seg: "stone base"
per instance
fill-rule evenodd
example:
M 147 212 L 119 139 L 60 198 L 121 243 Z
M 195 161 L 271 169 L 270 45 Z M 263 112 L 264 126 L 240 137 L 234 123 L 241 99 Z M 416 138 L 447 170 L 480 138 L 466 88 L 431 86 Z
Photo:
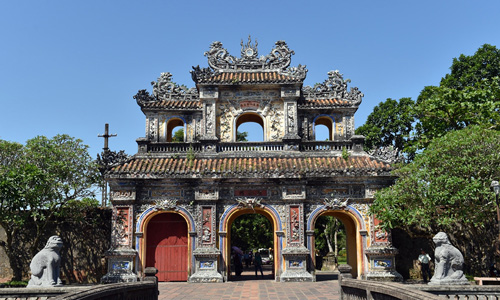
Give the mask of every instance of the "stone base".
M 195 273 L 189 277 L 188 282 L 195 283 L 215 283 L 224 282 L 222 275 L 218 271 L 218 257 L 220 256 L 220 252 L 217 248 L 213 247 L 197 247 L 193 252 L 195 259 Z
M 108 258 L 108 273 L 101 279 L 101 283 L 105 284 L 108 283 L 133 282 L 138 282 L 137 274 L 133 273 L 133 264 L 135 257 L 137 253 L 134 249 L 124 248 L 126 249 L 117 249 L 111 250 L 106 253 L 106 257 Z
M 115 283 L 130 282 L 137 282 L 138 280 L 137 275 L 133 273 L 123 272 L 111 272 L 106 274 L 106 275 L 102 277 L 101 282 L 103 284 Z
M 434 279 L 431 279 L 428 284 L 431 285 L 445 285 L 443 286 L 450 285 L 468 285 L 470 284 L 466 278 L 465 279 L 465 276 L 460 279 L 442 279 L 438 280 Z
M 376 271 L 378 272 L 371 271 L 373 272 L 368 272 L 368 273 L 365 277 L 366 280 L 381 281 L 400 282 L 404 281 L 402 275 L 395 271 L 386 271 L 388 272 L 380 271 Z
M 209 272 L 198 272 L 190 276 L 188 282 L 193 283 L 221 283 L 223 282 L 223 278 L 221 274 L 216 271 L 213 271 Z
M 280 281 L 283 282 L 314 282 L 315 280 L 312 274 L 311 274 L 306 271 L 293 271 L 288 270 L 281 274 Z

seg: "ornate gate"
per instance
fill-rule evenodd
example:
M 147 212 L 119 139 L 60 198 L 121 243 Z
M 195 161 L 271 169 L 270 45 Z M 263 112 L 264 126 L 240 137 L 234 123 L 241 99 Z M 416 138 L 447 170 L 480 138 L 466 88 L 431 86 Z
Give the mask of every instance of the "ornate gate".
M 154 216 L 148 224 L 147 229 L 147 234 L 146 267 L 153 266 L 159 270 L 157 276 L 160 281 L 187 281 L 188 275 L 188 234 L 187 223 L 180 215 L 173 213 L 163 213 Z
M 164 72 L 153 85 L 152 93 L 142 88 L 134 97 L 146 118 L 146 136 L 137 139 L 138 154 L 120 161 L 108 152 L 112 167 L 105 175 L 111 189 L 111 201 L 116 211 L 108 277 L 123 281 L 143 275 L 144 267 L 155 266 L 159 271 L 160 281 L 221 282 L 228 279 L 230 252 L 230 225 L 237 215 L 258 210 L 273 220 L 274 233 L 275 279 L 279 281 L 315 281 L 314 227 L 316 218 L 323 214 L 329 214 L 348 224 L 349 246 L 348 263 L 353 267 L 352 274 L 358 278 L 381 280 L 400 280 L 402 276 L 395 271 L 396 248 L 392 247 L 390 233 L 379 228 L 377 218 L 368 213 L 376 191 L 393 184 L 392 164 L 398 151 L 383 149 L 374 155 L 364 152 L 364 136 L 355 135 L 354 116 L 364 96 L 357 87 L 348 87 L 349 81 L 338 71 L 330 71 L 325 81 L 314 86 L 303 86 L 307 71 L 304 65 L 290 67 L 292 52 L 284 41 L 278 41 L 269 55 L 259 57 L 256 45 L 249 40 L 247 44 L 241 43 L 241 59 L 230 55 L 220 42 L 213 42 L 205 54 L 208 58 L 208 68 L 194 67 L 191 73 L 196 88 L 187 88 L 172 81 L 172 74 Z M 238 142 L 237 131 L 239 125 L 247 122 L 256 123 L 263 127 L 263 142 Z M 183 141 L 171 143 L 174 126 L 184 125 Z M 328 141 L 316 136 L 315 125 L 325 125 L 328 129 Z M 118 216 L 126 221 L 118 223 Z

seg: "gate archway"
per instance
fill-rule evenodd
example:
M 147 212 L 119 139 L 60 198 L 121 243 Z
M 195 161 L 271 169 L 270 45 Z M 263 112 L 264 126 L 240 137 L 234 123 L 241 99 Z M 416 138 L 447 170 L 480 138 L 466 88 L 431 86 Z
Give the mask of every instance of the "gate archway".
M 188 277 L 188 268 L 190 256 L 188 244 L 188 225 L 186 221 L 180 214 L 172 213 L 160 213 L 153 216 L 146 225 L 145 240 L 145 267 L 154 267 L 158 269 L 157 277 L 159 281 L 187 281 Z
M 281 255 L 282 249 L 282 239 L 283 239 L 281 222 L 277 213 L 272 207 L 265 205 L 262 207 L 248 207 L 242 208 L 237 205 L 234 205 L 227 209 L 220 220 L 219 229 L 219 241 L 219 249 L 221 249 L 222 255 L 222 272 L 226 281 L 231 279 L 230 265 L 231 263 L 231 238 L 230 229 L 233 222 L 240 216 L 246 214 L 257 213 L 267 218 L 270 222 L 273 229 L 273 243 L 274 247 L 272 253 L 274 260 L 272 273 L 275 278 L 280 275 L 282 268 L 283 268 Z
M 351 209 L 340 210 L 334 209 L 328 209 L 323 206 L 312 213 L 307 223 L 308 231 L 314 231 L 317 219 L 321 216 L 332 216 L 338 219 L 344 224 L 346 236 L 347 256 L 347 262 L 352 268 L 351 275 L 352 273 L 353 278 L 359 278 L 364 272 L 365 266 L 363 254 L 363 247 L 364 241 L 360 232 L 365 228 L 362 219 L 357 216 Z M 313 234 L 308 239 L 308 245 L 314 265 L 316 265 L 315 258 L 315 239 Z

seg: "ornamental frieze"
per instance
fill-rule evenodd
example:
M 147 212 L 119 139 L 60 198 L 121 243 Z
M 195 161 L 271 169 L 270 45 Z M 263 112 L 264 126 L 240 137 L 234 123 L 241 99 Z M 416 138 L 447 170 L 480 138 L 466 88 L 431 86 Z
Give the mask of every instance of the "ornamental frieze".
M 195 200 L 218 200 L 219 198 L 219 189 L 217 188 L 200 188 L 196 190 L 195 191 Z
M 328 210 L 345 210 L 347 207 L 349 200 L 349 198 L 345 199 L 329 198 L 325 198 L 323 201 L 325 208 L 323 209 Z
M 136 194 L 136 192 L 134 191 L 113 191 L 110 193 L 110 197 L 112 201 L 123 200 L 135 200 Z
M 306 197 L 306 191 L 305 186 L 293 186 L 291 187 L 283 187 L 282 190 L 282 199 L 285 200 L 304 200 Z
M 238 206 L 242 208 L 249 208 L 253 209 L 257 207 L 261 208 L 265 205 L 261 203 L 263 199 L 262 198 L 250 197 L 242 197 L 240 198 L 235 198 L 236 202 L 238 202 Z

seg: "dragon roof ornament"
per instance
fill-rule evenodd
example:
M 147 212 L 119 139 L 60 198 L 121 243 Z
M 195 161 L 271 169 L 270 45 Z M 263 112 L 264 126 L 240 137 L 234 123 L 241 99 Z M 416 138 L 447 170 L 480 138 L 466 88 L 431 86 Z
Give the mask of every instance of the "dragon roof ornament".
M 206 79 L 220 72 L 231 71 L 279 71 L 281 74 L 291 76 L 303 80 L 307 72 L 306 66 L 299 65 L 296 67 L 289 67 L 291 62 L 291 56 L 295 54 L 293 50 L 290 50 L 285 41 L 281 40 L 276 42 L 274 47 L 268 55 L 258 57 L 257 41 L 255 39 L 255 45 L 251 43 L 250 35 L 246 44 L 241 41 L 241 58 L 237 58 L 231 55 L 223 46 L 221 42 L 216 41 L 211 44 L 210 49 L 203 54 L 207 56 L 209 68 L 193 67 L 192 74 L 193 79 L 196 83 L 200 79 Z
M 180 86 L 172 81 L 172 74 L 168 72 L 163 72 L 165 73 L 161 73 L 156 82 L 152 80 L 151 84 L 153 87 L 153 92 L 151 96 L 145 89 L 143 90 L 139 90 L 137 94 L 134 97 L 139 105 L 143 104 L 147 102 L 155 101 L 168 100 L 198 100 L 199 95 L 196 88 L 188 88 L 184 86 Z
M 363 95 L 357 87 L 351 87 L 350 91 L 347 91 L 347 83 L 352 81 L 349 79 L 344 79 L 342 74 L 337 70 L 328 72 L 328 79 L 321 83 L 315 84 L 314 87 L 308 86 L 303 87 L 303 92 L 306 98 L 317 98 L 315 99 L 328 98 L 343 99 L 352 101 L 352 105 L 358 105 L 361 103 Z

